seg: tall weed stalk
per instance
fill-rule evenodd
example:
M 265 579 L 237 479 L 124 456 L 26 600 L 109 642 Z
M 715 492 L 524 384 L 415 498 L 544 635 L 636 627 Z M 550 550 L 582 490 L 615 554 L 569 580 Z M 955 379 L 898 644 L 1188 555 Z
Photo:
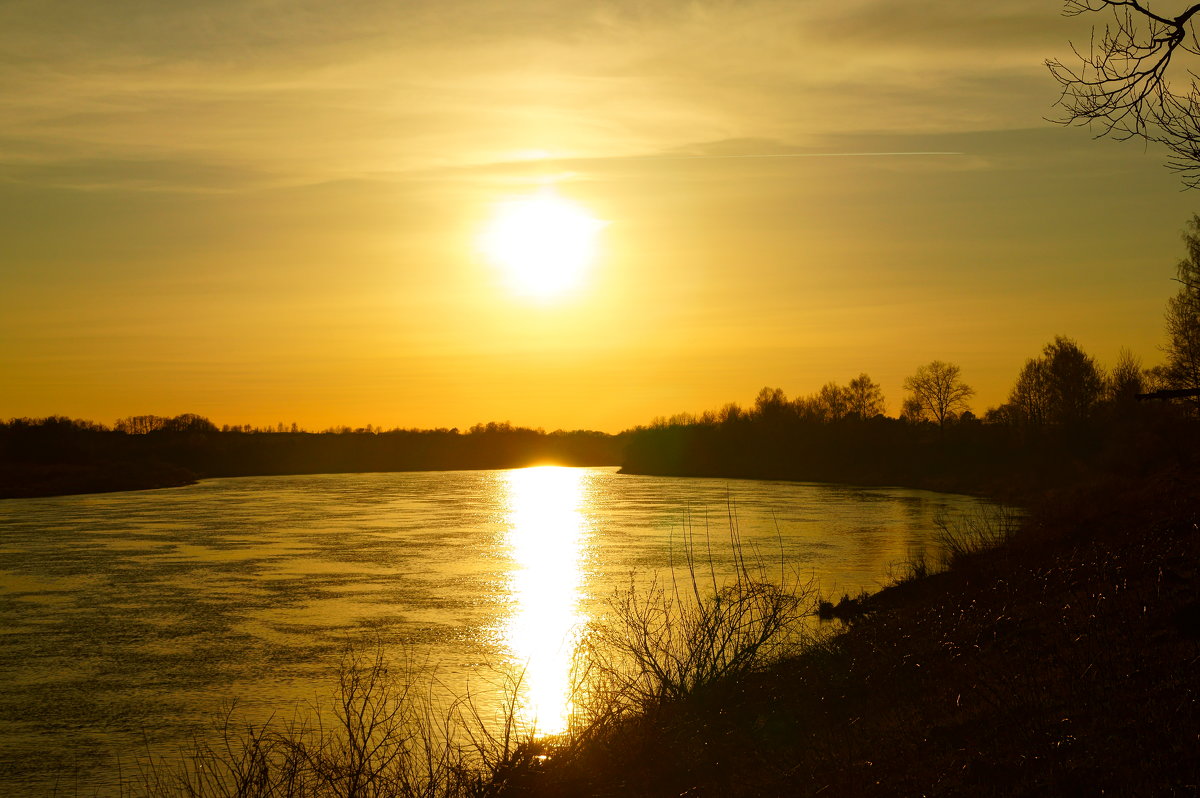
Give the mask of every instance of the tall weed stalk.
M 1006 542 L 1018 529 L 1023 516 L 1018 510 L 1002 505 L 992 505 L 978 508 L 972 512 L 955 515 L 940 514 L 933 520 L 936 528 L 935 540 L 943 553 L 947 565 L 952 565 L 957 561 L 976 553 L 996 548 Z

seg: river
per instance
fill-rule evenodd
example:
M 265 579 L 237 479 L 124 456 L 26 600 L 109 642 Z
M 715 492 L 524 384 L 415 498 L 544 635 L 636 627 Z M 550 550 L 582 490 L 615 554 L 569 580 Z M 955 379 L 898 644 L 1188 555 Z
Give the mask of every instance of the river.
M 434 671 L 440 683 L 456 693 L 524 671 L 522 706 L 547 731 L 556 731 L 564 716 L 572 634 L 600 616 L 612 593 L 681 562 L 688 544 L 720 574 L 731 568 L 730 529 L 735 527 L 750 558 L 818 583 L 824 596 L 878 589 L 898 564 L 931 547 L 936 515 L 973 512 L 986 502 L 969 497 L 895 488 L 866 488 L 804 483 L 690 479 L 621 475 L 612 468 L 540 468 L 497 471 L 348 474 L 216 479 L 166 490 L 0 501 L 0 794 L 103 794 L 142 757 L 175 755 L 233 702 L 247 720 L 291 716 L 330 692 L 331 676 L 347 646 L 378 644 Z

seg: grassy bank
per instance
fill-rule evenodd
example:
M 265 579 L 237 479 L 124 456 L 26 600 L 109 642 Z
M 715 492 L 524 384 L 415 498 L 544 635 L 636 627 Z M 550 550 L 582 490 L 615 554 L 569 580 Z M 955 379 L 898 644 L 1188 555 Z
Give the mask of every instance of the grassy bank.
M 1200 593 L 1196 567 L 1200 560 L 1200 505 L 1193 475 L 1107 481 L 1047 496 L 1011 540 L 991 550 L 959 554 L 949 571 L 903 581 L 865 600 L 865 614 L 838 637 L 767 669 L 674 704 L 653 717 L 637 718 L 566 757 L 551 760 L 514 795 L 912 795 L 1195 794 L 1200 783 L 1200 678 Z

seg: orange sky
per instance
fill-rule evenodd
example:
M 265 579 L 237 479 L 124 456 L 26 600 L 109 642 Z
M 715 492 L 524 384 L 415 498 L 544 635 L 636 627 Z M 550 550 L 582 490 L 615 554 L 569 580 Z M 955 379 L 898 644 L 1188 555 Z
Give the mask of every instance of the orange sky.
M 903 378 L 932 358 L 955 361 L 978 391 L 976 411 L 1002 401 L 1020 366 L 1056 334 L 1070 335 L 1105 364 L 1125 345 L 1152 365 L 1163 339 L 1162 311 L 1182 248 L 1178 234 L 1196 206 L 1154 151 L 1046 123 L 1057 91 L 1041 62 L 1087 36 L 1087 20 L 1061 18 L 1053 1 L 1014 0 L 1001 4 L 765 1 L 660 3 L 298 2 L 90 3 L 8 2 L 0 13 L 0 344 L 0 417 L 62 414 L 110 423 L 125 414 L 198 412 L 220 423 L 435 427 L 502 419 L 529 426 L 618 430 L 664 415 L 750 402 L 764 384 L 802 395 L 865 371 L 882 383 L 891 413 L 898 411 Z M 498 204 L 546 186 L 603 220 L 596 258 L 580 289 L 550 302 L 516 296 L 476 242 Z

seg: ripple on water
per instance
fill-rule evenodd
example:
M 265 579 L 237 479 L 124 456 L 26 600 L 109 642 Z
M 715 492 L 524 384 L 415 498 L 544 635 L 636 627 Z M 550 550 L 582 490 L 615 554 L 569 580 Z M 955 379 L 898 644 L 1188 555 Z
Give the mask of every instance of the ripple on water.
M 235 698 L 249 721 L 289 716 L 328 691 L 330 675 L 346 645 L 376 639 L 435 670 L 455 690 L 502 678 L 504 667 L 522 667 L 513 631 L 598 615 L 612 591 L 681 559 L 688 536 L 718 569 L 728 568 L 728 517 L 736 516 L 741 539 L 766 559 L 816 576 L 827 593 L 872 588 L 930 534 L 935 513 L 978 506 L 977 499 L 913 491 L 734 480 L 694 480 L 618 475 L 611 469 L 577 469 L 568 477 L 548 471 L 547 514 L 538 513 L 538 480 L 516 479 L 513 472 L 312 475 L 210 480 L 174 490 L 0 501 L 0 794 L 48 793 L 54 784 L 88 795 L 112 790 L 118 754 L 127 770 L 139 754 L 173 754 Z M 538 596 L 539 578 L 554 589 L 574 591 L 552 602 Z M 567 525 L 575 548 L 562 546 Z M 519 649 L 553 652 L 554 645 Z

